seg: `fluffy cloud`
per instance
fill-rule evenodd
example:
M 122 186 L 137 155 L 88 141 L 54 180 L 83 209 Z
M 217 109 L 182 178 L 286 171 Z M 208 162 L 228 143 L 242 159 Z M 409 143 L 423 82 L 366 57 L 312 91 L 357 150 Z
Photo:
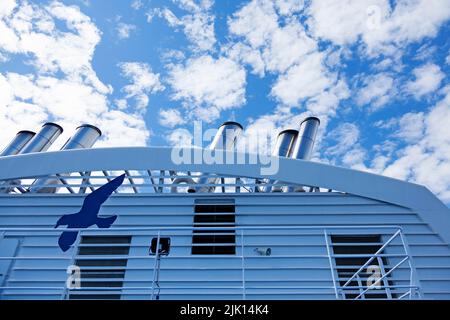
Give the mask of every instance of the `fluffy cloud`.
M 359 127 L 355 124 L 346 122 L 341 124 L 327 135 L 327 141 L 330 146 L 326 148 L 324 155 L 331 158 L 330 162 L 333 163 L 339 162 L 348 167 L 365 170 L 364 161 L 367 156 L 367 152 L 361 145 L 359 141 L 361 140 L 361 135 Z
M 425 120 L 425 116 L 423 112 L 415 113 L 411 112 L 403 115 L 398 121 L 398 125 L 399 129 L 397 131 L 394 136 L 403 140 L 409 143 L 413 143 L 419 141 L 424 135 L 425 130 L 426 126 Z
M 149 65 L 145 63 L 131 62 L 120 63 L 119 66 L 121 69 L 124 76 L 131 80 L 131 84 L 125 86 L 122 90 L 127 94 L 126 98 L 135 98 L 137 102 L 137 106 L 139 109 L 143 109 L 148 106 L 149 100 L 149 95 L 163 90 L 166 88 L 160 83 L 159 74 L 153 73 Z
M 303 105 L 315 114 L 325 117 L 334 115 L 341 100 L 350 96 L 345 80 L 330 70 L 326 63 L 329 57 L 329 52 L 320 52 L 317 41 L 309 36 L 304 27 L 293 14 L 299 12 L 304 9 L 304 1 L 281 1 L 253 0 L 236 12 L 228 21 L 230 32 L 235 36 L 235 41 L 227 49 L 227 53 L 231 58 L 251 65 L 254 73 L 263 76 L 267 72 L 278 76 L 271 90 L 271 95 L 283 105 L 292 106 Z M 339 64 L 339 58 L 337 58 L 334 64 Z
M 395 87 L 395 82 L 393 78 L 390 74 L 386 73 L 379 73 L 381 74 L 372 75 L 364 78 L 363 83 L 363 87 L 359 91 L 356 100 L 357 104 L 361 106 L 368 105 L 370 110 L 373 111 L 377 110 L 389 103 L 392 99 L 396 92 Z
M 28 55 L 30 57 L 27 62 L 35 66 L 39 72 L 48 73 L 62 72 L 72 79 L 82 80 L 93 86 L 99 91 L 106 94 L 112 90 L 103 84 L 96 75 L 91 64 L 96 46 L 100 40 L 100 32 L 88 16 L 84 15 L 77 7 L 66 6 L 56 0 L 47 6 L 40 6 L 32 5 L 25 1 L 21 1 L 19 5 L 14 7 L 10 5 L 3 9 L 6 14 L 0 22 L 0 48 L 8 53 Z M 68 32 L 59 31 L 55 25 L 56 21 L 64 22 Z
M 174 92 L 173 99 L 178 100 L 182 100 L 188 108 L 192 109 L 197 117 L 208 122 L 216 119 L 220 116 L 220 111 L 241 106 L 245 101 L 245 94 L 246 74 L 244 69 L 238 64 L 232 60 L 223 57 L 215 59 L 208 55 L 204 55 L 197 58 L 190 59 L 185 64 L 171 66 L 169 81 Z
M 317 96 L 321 94 L 336 82 L 336 75 L 329 73 L 324 64 L 323 65 L 324 54 L 316 52 L 307 56 L 299 63 L 290 68 L 286 73 L 281 76 L 273 86 L 271 94 L 279 99 L 285 104 L 293 106 L 298 105 L 301 100 Z
M 406 90 L 411 94 L 417 99 L 418 99 L 425 95 L 435 91 L 438 89 L 442 81 L 445 77 L 445 75 L 437 65 L 429 63 L 423 66 L 417 68 L 412 71 L 415 77 L 415 81 L 411 81 L 406 84 Z
M 172 128 L 178 125 L 183 125 L 186 121 L 182 116 L 182 115 L 179 110 L 175 109 L 167 109 L 165 110 L 160 110 L 159 115 L 159 123 L 164 126 Z
M 131 2 L 131 6 L 134 10 L 138 10 L 142 8 L 144 4 L 143 4 L 141 0 L 133 0 L 132 4 Z
M 380 19 L 382 13 L 388 11 L 388 0 L 320 0 L 318 1 L 312 1 L 310 6 L 306 9 L 309 17 L 307 22 L 309 27 L 315 36 L 321 38 L 329 40 L 339 45 L 349 44 L 357 41 L 360 35 L 370 31 L 370 26 L 371 8 L 379 8 L 377 14 Z
M 430 108 L 428 112 L 408 113 L 397 120 L 389 121 L 387 128 L 396 127 L 388 141 L 390 145 L 381 147 L 378 151 L 378 155 L 372 160 L 372 166 L 369 170 L 388 176 L 421 184 L 426 186 L 439 196 L 443 201 L 450 202 L 450 137 L 450 87 L 448 86 L 441 92 L 445 95 L 439 102 Z
M 172 0 L 172 2 L 176 3 L 180 8 L 188 13 L 178 18 L 169 8 L 158 8 L 147 13 L 147 21 L 151 22 L 154 16 L 160 17 L 166 20 L 169 25 L 174 28 L 182 28 L 186 36 L 193 44 L 195 50 L 202 51 L 207 51 L 212 50 L 216 42 L 216 39 L 214 29 L 214 17 L 210 12 L 214 1 L 206 0 L 198 2 L 190 0 Z
M 399 0 L 393 8 L 388 0 L 322 0 L 313 1 L 307 10 L 309 16 L 308 24 L 314 35 L 323 39 L 329 40 L 339 45 L 345 45 L 353 43 L 361 39 L 364 43 L 369 53 L 392 53 L 399 47 L 429 37 L 435 36 L 440 26 L 450 18 L 450 2 L 443 0 L 417 0 L 413 1 Z
M 117 30 L 119 39 L 126 39 L 130 37 L 131 33 L 135 30 L 136 30 L 136 26 L 134 25 L 123 23 L 122 22 L 118 24 L 116 30 Z
M 35 71 L 22 74 L 15 72 L 0 73 L 0 127 L 9 129 L 0 139 L 0 144 L 5 145 L 18 130 L 27 129 L 38 130 L 44 121 L 55 121 L 61 124 L 66 130 L 51 149 L 58 149 L 81 123 L 89 122 L 100 127 L 105 134 L 98 144 L 104 146 L 127 145 L 145 145 L 149 135 L 141 112 L 135 108 L 130 108 L 125 112 L 117 109 L 110 104 L 108 96 L 113 89 L 99 80 L 92 66 L 95 49 L 101 38 L 101 33 L 89 17 L 83 14 L 78 7 L 65 5 L 55 0 L 48 5 L 32 4 L 26 1 L 4 1 L 0 2 L 0 53 L 6 56 L 11 55 L 29 65 L 33 66 Z M 133 83 L 125 88 L 127 96 L 137 96 L 152 93 L 159 86 L 153 86 L 151 91 L 149 82 L 130 71 L 124 75 L 130 76 Z
M 251 65 L 256 73 L 262 76 L 265 71 L 277 73 L 284 72 L 291 66 L 300 62 L 305 55 L 318 49 L 316 42 L 307 35 L 303 26 L 294 19 L 289 19 L 281 26 L 279 20 L 276 3 L 264 0 L 254 0 L 234 14 L 228 23 L 230 32 L 238 38 L 239 42 L 231 46 L 228 53 L 233 57 Z M 281 12 L 292 12 L 286 9 Z M 291 4 L 294 7 L 300 4 Z M 286 1 L 283 5 L 289 5 Z
M 299 12 L 304 8 L 305 1 L 303 0 L 276 0 L 275 3 L 277 9 L 279 13 L 279 14 L 288 16 Z

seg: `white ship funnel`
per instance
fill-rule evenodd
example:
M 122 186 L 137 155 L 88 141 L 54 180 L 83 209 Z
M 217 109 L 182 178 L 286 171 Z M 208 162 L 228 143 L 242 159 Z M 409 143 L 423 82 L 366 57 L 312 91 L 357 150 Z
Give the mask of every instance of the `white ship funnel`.
M 81 149 L 86 148 L 90 148 L 96 143 L 97 139 L 101 137 L 102 133 L 100 129 L 92 125 L 87 124 L 83 124 L 77 128 L 76 132 L 64 145 L 61 150 Z
M 289 129 L 279 132 L 276 143 L 271 156 L 285 157 L 289 157 L 291 153 L 296 139 L 299 133 L 297 130 Z M 278 186 L 274 186 L 272 187 L 265 187 L 265 193 L 270 191 L 275 192 L 281 192 L 282 188 Z M 274 181 L 266 180 L 263 182 L 272 184 L 278 182 Z
M 297 130 L 289 129 L 280 132 L 278 135 L 276 143 L 272 153 L 273 156 L 285 157 L 289 156 L 296 139 L 299 133 Z
M 5 149 L 0 153 L 0 157 L 3 156 L 17 155 L 25 146 L 35 135 L 35 133 L 31 131 L 27 131 L 25 130 L 17 133 L 15 137 Z
M 63 131 L 62 127 L 54 123 L 48 122 L 43 125 L 41 129 L 25 146 L 20 152 L 20 154 L 39 152 L 46 151 L 60 135 Z
M 102 134 L 100 130 L 96 127 L 92 125 L 87 124 L 83 124 L 77 128 L 76 133 L 70 138 L 68 140 L 61 149 L 62 150 L 82 149 L 87 148 L 91 148 Z M 40 179 L 37 179 L 30 188 L 30 192 L 45 193 L 55 193 L 58 188 L 54 186 L 48 187 L 44 185 L 58 185 L 63 183 L 61 179 L 49 179 L 44 178 Z M 70 176 L 70 174 L 59 174 L 62 178 Z
M 218 150 L 231 151 L 235 150 L 237 140 L 243 129 L 242 125 L 236 122 L 232 121 L 227 121 L 220 126 L 213 140 L 208 149 L 218 151 Z M 215 188 L 216 187 L 203 186 L 196 188 L 190 187 L 188 190 L 189 193 L 198 192 L 214 192 Z M 214 178 L 200 177 L 197 181 L 198 184 L 216 184 L 220 178 Z
M 32 137 L 20 151 L 18 154 L 23 154 L 39 152 L 46 151 L 52 144 L 60 135 L 63 131 L 62 127 L 54 123 L 49 122 L 44 124 L 39 132 Z M 12 180 L 1 183 L 4 187 L 0 188 L 0 193 L 10 193 L 14 189 L 13 185 L 19 185 L 21 180 Z
M 307 117 L 300 125 L 299 134 L 296 140 L 290 155 L 291 158 L 303 160 L 310 160 L 312 155 L 314 145 L 316 137 L 320 123 L 320 119 L 316 117 Z M 293 189 L 293 191 L 298 192 L 304 192 L 303 186 L 298 186 Z M 289 191 L 292 191 L 292 188 L 289 188 Z
M 301 123 L 298 137 L 294 145 L 292 150 L 291 157 L 295 159 L 307 160 L 311 159 L 313 149 L 317 133 L 320 124 L 320 120 L 316 117 L 308 117 Z

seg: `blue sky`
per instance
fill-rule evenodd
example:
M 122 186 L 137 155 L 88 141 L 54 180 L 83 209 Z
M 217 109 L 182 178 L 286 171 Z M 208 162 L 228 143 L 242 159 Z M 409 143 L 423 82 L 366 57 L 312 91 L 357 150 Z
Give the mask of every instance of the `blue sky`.
M 450 68 L 450 2 L 446 0 L 417 0 L 403 1 L 373 0 L 272 0 L 235 1 L 227 0 L 69 0 L 51 1 L 1 0 L 0 6 L 0 145 L 5 145 L 19 129 L 36 129 L 47 120 L 56 121 L 64 126 L 66 138 L 80 122 L 97 124 L 105 134 L 98 146 L 147 145 L 170 145 L 178 143 L 177 138 L 192 130 L 192 122 L 200 119 L 205 127 L 217 127 L 221 122 L 232 119 L 243 123 L 248 137 L 265 128 L 275 135 L 283 128 L 296 128 L 304 117 L 315 114 L 322 122 L 313 160 L 377 173 L 426 185 L 449 205 L 450 201 L 450 88 L 448 75 Z

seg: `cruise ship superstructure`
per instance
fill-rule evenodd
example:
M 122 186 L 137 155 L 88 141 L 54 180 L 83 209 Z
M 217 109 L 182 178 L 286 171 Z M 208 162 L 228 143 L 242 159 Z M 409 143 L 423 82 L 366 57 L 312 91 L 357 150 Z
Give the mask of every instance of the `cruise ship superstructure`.
M 46 151 L 62 132 L 62 128 L 55 123 L 46 123 L 39 132 L 21 131 L 0 154 L 0 299 L 225 299 L 450 299 L 450 209 L 425 187 L 382 176 L 310 161 L 319 120 L 311 116 L 301 123 L 298 130 L 286 130 L 280 133 L 270 160 L 277 161 L 279 170 L 270 176 L 264 174 L 260 163 L 173 163 L 173 148 L 148 147 L 92 148 L 102 132 L 92 125 L 82 125 L 60 151 Z M 242 127 L 236 122 L 224 122 L 207 151 L 221 152 L 230 157 L 252 157 L 234 151 Z M 184 150 L 193 154 L 200 149 L 192 147 Z

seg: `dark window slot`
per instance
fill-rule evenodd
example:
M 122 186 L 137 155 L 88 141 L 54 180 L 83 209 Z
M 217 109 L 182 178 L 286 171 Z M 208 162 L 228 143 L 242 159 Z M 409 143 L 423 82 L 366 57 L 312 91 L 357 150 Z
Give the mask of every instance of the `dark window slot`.
M 332 235 L 331 240 L 334 255 L 341 254 L 350 255 L 350 257 L 335 257 L 335 262 L 340 285 L 343 286 L 348 280 L 352 276 L 382 247 L 381 235 Z M 367 284 L 367 281 L 371 275 L 363 270 L 358 274 L 360 282 L 356 278 L 349 283 L 343 291 L 346 299 L 355 299 L 360 293 L 360 289 L 351 287 L 363 286 L 364 288 Z M 380 289 L 369 290 L 363 295 L 367 299 L 387 299 L 387 288 L 385 288 L 385 283 L 382 279 Z M 373 259 L 370 265 L 378 265 L 383 273 L 386 273 L 390 270 L 384 267 L 388 264 L 387 258 L 383 257 L 381 259 L 383 266 L 379 265 L 378 259 Z M 389 276 L 386 279 L 388 286 L 392 286 L 392 281 Z M 363 257 L 351 257 L 351 255 L 367 255 Z M 351 246 L 352 243 L 356 243 L 359 245 Z M 391 293 L 392 297 L 395 297 L 395 293 Z M 353 268 L 347 266 L 359 266 Z M 366 287 L 361 290 L 364 291 Z
M 81 268 L 81 288 L 71 290 L 69 294 L 69 299 L 120 299 L 121 295 L 115 292 L 108 293 L 108 292 L 99 293 L 86 291 L 81 295 L 79 291 L 85 288 L 93 289 L 94 288 L 111 288 L 115 291 L 123 287 L 123 282 L 125 275 L 125 268 L 116 268 L 119 267 L 126 267 L 128 259 L 120 258 L 115 258 L 105 259 L 109 256 L 127 256 L 130 250 L 131 236 L 83 236 L 80 241 L 80 246 L 78 250 L 78 257 L 74 263 Z M 103 246 L 82 246 L 87 244 L 98 244 Z M 94 267 L 94 269 L 86 269 L 82 267 Z M 99 256 L 105 257 L 102 259 L 95 259 Z M 92 257 L 92 259 L 84 259 L 84 258 Z M 97 270 L 95 267 L 102 268 Z
M 235 205 L 196 205 L 195 208 L 195 213 L 235 213 Z
M 224 230 L 222 228 L 235 228 L 235 205 L 196 205 L 194 212 L 202 214 L 194 216 L 194 228 L 192 242 L 192 254 L 206 254 L 210 255 L 219 254 L 236 254 L 236 242 L 234 230 Z M 196 230 L 196 228 L 208 228 L 208 230 Z M 213 228 L 221 228 L 222 230 L 218 230 Z M 196 244 L 200 244 L 203 246 L 196 246 Z M 225 214 L 227 213 L 234 213 L 232 214 Z
M 71 300 L 120 300 L 121 296 L 120 294 L 75 294 L 71 294 L 70 297 Z

